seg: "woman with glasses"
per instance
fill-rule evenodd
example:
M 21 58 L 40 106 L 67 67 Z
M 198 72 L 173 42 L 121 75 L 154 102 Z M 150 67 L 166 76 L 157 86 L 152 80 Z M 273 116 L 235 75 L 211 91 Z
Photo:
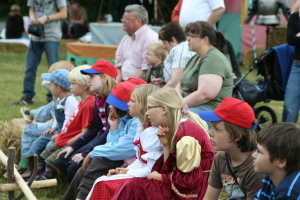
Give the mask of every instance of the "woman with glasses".
M 163 73 L 164 79 L 158 78 L 152 79 L 152 83 L 160 86 L 171 87 L 175 88 L 179 82 L 183 71 L 185 66 L 188 60 L 196 53 L 188 50 L 188 43 L 187 43 L 184 31 L 177 23 L 170 22 L 160 30 L 159 34 L 159 38 L 163 43 L 165 48 L 169 53 L 164 62 L 164 71 Z
M 222 33 L 214 30 L 212 26 L 206 22 L 202 21 L 198 21 L 193 23 L 189 23 L 186 28 L 188 45 L 188 49 L 197 53 L 188 62 L 183 72 L 179 83 L 176 88 L 183 96 L 185 104 L 187 104 L 190 111 L 197 113 L 200 111 L 214 110 L 225 97 L 231 97 L 233 88 L 232 69 L 230 63 L 223 53 L 226 49 L 226 41 Z

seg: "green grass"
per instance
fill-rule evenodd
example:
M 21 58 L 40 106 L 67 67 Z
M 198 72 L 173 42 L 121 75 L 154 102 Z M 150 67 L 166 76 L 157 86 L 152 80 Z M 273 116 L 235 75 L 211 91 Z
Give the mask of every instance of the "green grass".
M 9 105 L 13 102 L 19 100 L 22 95 L 23 82 L 23 78 L 25 67 L 25 61 L 26 53 L 0 53 L 0 67 L 1 71 L 0 80 L 0 86 L 1 90 L 0 95 L 1 102 L 0 105 L 0 121 L 9 121 L 13 118 L 18 118 L 22 117 L 19 110 L 21 106 L 13 105 Z M 30 108 L 36 108 L 40 106 L 45 105 L 46 101 L 46 91 L 42 88 L 41 83 L 42 81 L 40 77 L 41 73 L 47 73 L 48 67 L 46 60 L 45 55 L 43 55 L 42 61 L 38 68 L 37 77 L 35 87 L 36 95 L 34 98 L 34 105 L 28 106 Z M 67 185 L 66 183 L 62 183 L 58 179 L 58 186 L 45 189 L 37 189 L 33 191 L 37 198 L 43 200 L 49 200 L 60 199 L 60 198 L 66 189 Z M 283 101 L 272 101 L 269 103 L 258 103 L 256 106 L 266 105 L 272 107 L 276 113 L 279 121 L 281 121 L 282 105 Z M 252 71 L 247 77 L 248 80 L 255 82 L 257 77 L 255 71 Z M 0 193 L 0 200 L 8 199 L 7 193 Z M 223 191 L 220 198 L 221 199 L 226 199 L 227 195 Z M 64 60 L 67 54 L 63 53 L 60 56 L 60 60 Z M 248 70 L 242 67 L 241 67 L 243 74 Z M 0 183 L 5 183 L 6 180 L 0 180 Z

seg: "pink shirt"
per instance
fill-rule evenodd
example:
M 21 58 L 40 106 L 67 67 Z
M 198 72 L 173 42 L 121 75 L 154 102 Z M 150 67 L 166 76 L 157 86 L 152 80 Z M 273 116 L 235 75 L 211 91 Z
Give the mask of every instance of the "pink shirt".
M 116 54 L 115 63 L 116 69 L 121 67 L 122 75 L 122 80 L 126 80 L 131 77 L 136 77 L 142 70 L 146 70 L 151 67 L 146 64 L 146 60 L 145 60 L 144 56 L 146 52 L 146 47 L 150 44 L 159 42 L 158 34 L 146 25 L 144 25 L 140 28 L 131 36 L 128 35 L 124 36 L 121 42 L 118 47 Z

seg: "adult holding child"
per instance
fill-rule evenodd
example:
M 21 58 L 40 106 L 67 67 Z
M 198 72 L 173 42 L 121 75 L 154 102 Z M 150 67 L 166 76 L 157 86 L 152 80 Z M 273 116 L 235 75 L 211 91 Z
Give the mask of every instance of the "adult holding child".
M 184 31 L 178 24 L 174 22 L 170 22 L 160 30 L 159 34 L 159 38 L 163 43 L 165 48 L 169 53 L 164 62 L 164 78 L 162 79 L 156 78 L 152 80 L 154 84 L 167 87 L 171 87 L 175 88 L 179 82 L 183 71 L 187 63 L 192 56 L 196 53 L 188 50 L 188 42 L 186 41 L 186 37 Z
M 117 81 L 120 82 L 123 80 L 127 80 L 128 78 L 133 77 L 141 78 L 147 71 L 150 66 L 146 64 L 146 60 L 144 56 L 146 52 L 146 48 L 149 44 L 159 42 L 157 33 L 147 26 L 148 22 L 148 14 L 146 9 L 142 6 L 136 4 L 125 6 L 125 11 L 121 20 L 123 24 L 123 28 L 127 35 L 125 35 L 119 45 L 116 53 L 115 64 L 118 71 Z
M 203 21 L 198 21 L 193 23 L 189 23 L 186 28 L 189 50 L 198 53 L 192 57 L 187 64 L 181 76 L 180 82 L 176 88 L 181 93 L 184 98 L 184 102 L 188 106 L 190 111 L 197 113 L 200 111 L 214 110 L 225 97 L 231 97 L 233 88 L 232 69 L 228 60 L 223 53 L 226 48 L 226 42 L 222 33 L 214 30 L 212 26 L 208 23 Z
M 132 178 L 125 181 L 124 183 L 114 195 L 112 199 L 181 199 L 185 198 L 192 199 L 202 199 L 205 193 L 208 183 L 207 183 L 214 156 L 214 151 L 208 135 L 208 131 L 206 123 L 195 114 L 187 110 L 187 108 L 180 94 L 174 88 L 166 87 L 158 90 L 149 95 L 147 101 L 147 110 L 146 114 L 153 126 L 158 126 L 159 128 L 157 135 L 163 146 L 164 153 L 155 163 L 150 174 L 145 178 Z M 186 118 L 187 114 L 190 118 Z
M 33 24 L 43 26 L 43 33 L 40 37 L 32 35 L 30 44 L 28 48 L 26 59 L 26 70 L 24 75 L 23 88 L 23 97 L 18 101 L 12 104 L 19 105 L 24 105 L 33 104 L 33 97 L 35 96 L 34 87 L 35 82 L 36 78 L 36 74 L 37 68 L 40 63 L 42 54 L 45 50 L 48 63 L 49 66 L 58 61 L 58 57 L 60 41 L 62 35 L 61 28 L 61 20 L 67 17 L 66 0 L 47 1 L 47 3 L 43 0 L 28 0 L 27 5 L 30 7 L 29 11 L 30 23 Z M 47 95 L 49 100 L 53 98 L 50 92 Z

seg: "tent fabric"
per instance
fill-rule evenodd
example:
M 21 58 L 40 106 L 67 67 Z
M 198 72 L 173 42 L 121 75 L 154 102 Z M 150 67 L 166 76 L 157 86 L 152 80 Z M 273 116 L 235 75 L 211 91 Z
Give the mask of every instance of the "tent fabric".
M 239 63 L 241 60 L 243 55 L 245 55 L 246 51 L 252 48 L 252 43 L 251 28 L 249 24 L 245 24 L 241 29 L 240 25 L 241 13 L 243 0 L 224 0 L 225 6 L 226 7 L 225 12 L 222 16 L 218 23 L 218 30 L 224 33 L 225 37 L 232 43 L 237 56 Z M 255 32 L 256 46 L 266 46 L 266 26 L 255 25 Z M 285 18 L 281 12 L 279 15 L 282 24 L 287 22 Z M 289 0 L 291 6 L 298 0 Z M 253 18 L 254 22 L 256 18 L 255 15 Z M 248 8 L 249 6 L 249 0 L 248 1 Z

